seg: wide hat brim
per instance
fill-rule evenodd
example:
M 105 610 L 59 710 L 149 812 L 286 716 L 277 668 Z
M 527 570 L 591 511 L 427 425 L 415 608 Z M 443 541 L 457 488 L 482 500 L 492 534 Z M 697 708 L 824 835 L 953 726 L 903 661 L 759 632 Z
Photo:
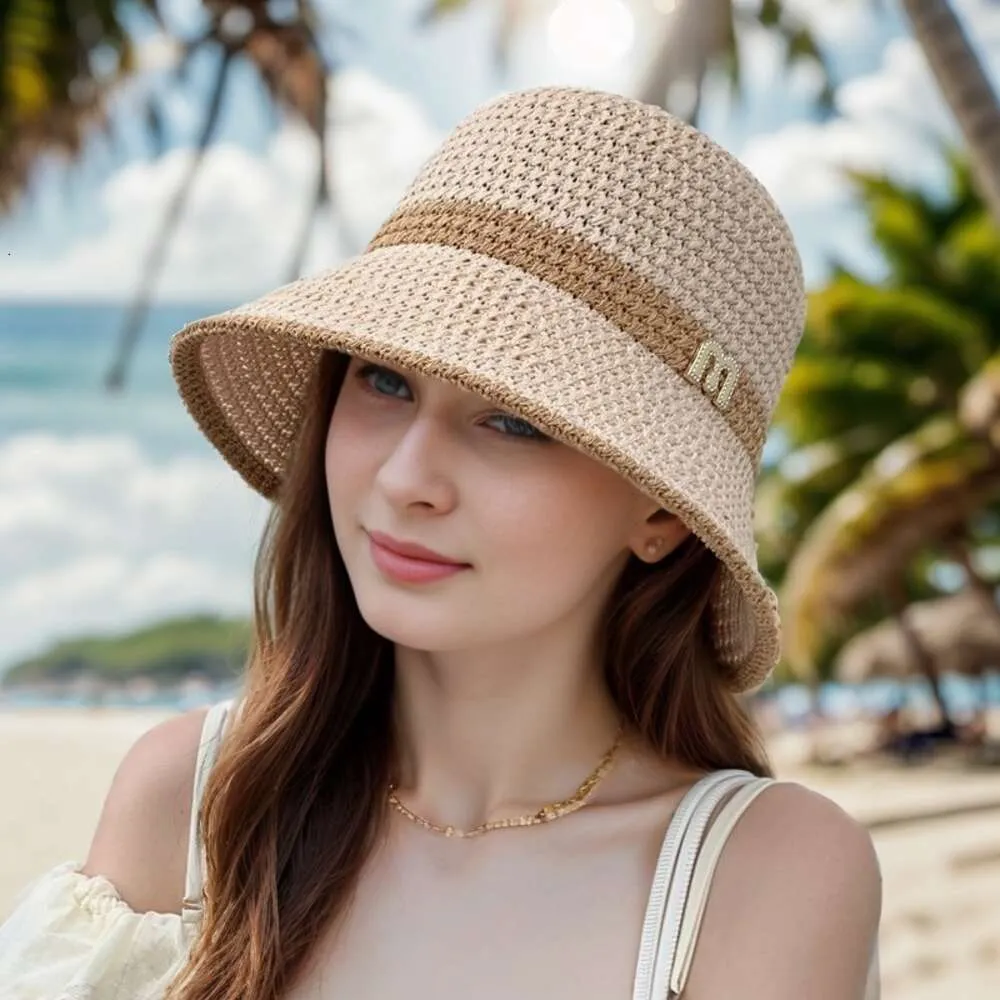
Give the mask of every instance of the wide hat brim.
M 722 560 L 724 577 L 712 607 L 715 650 L 733 691 L 757 688 L 777 662 L 780 650 L 780 624 L 776 596 L 758 571 L 752 519 L 756 467 L 742 442 L 700 389 L 578 298 L 514 266 L 468 250 L 430 243 L 373 248 L 336 269 L 288 284 L 242 306 L 187 324 L 171 341 L 170 361 L 183 402 L 205 435 L 249 485 L 269 499 L 275 496 L 302 420 L 304 395 L 322 350 L 334 350 L 395 364 L 462 386 L 523 417 L 549 435 L 610 466 L 681 519 Z

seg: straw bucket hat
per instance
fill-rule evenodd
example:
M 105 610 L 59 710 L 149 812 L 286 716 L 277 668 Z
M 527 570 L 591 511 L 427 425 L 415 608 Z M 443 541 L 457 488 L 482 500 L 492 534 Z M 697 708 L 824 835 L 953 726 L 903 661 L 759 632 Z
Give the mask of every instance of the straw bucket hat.
M 456 127 L 426 163 L 364 252 L 333 270 L 291 282 L 242 306 L 189 323 L 171 339 L 170 362 L 183 401 L 206 436 L 253 489 L 274 498 L 302 419 L 304 391 L 323 349 L 333 349 L 413 369 L 473 391 L 614 469 L 685 522 L 724 563 L 723 578 L 711 604 L 714 650 L 733 691 L 758 687 L 780 657 L 780 624 L 775 595 L 758 571 L 753 530 L 753 494 L 766 431 L 804 325 L 802 268 L 789 228 L 769 195 L 741 163 L 702 133 L 653 105 L 585 87 L 541 87 L 506 94 L 482 104 Z

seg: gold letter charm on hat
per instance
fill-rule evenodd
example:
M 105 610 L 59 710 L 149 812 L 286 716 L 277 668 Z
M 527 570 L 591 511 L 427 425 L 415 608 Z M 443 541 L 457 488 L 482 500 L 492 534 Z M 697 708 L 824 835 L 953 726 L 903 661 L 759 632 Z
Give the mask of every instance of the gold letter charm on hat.
M 720 410 L 727 410 L 741 372 L 739 364 L 716 341 L 706 341 L 701 344 L 692 363 L 686 373 L 689 380 L 702 387 L 713 397 L 713 401 Z M 710 362 L 714 362 L 711 368 L 705 377 Z

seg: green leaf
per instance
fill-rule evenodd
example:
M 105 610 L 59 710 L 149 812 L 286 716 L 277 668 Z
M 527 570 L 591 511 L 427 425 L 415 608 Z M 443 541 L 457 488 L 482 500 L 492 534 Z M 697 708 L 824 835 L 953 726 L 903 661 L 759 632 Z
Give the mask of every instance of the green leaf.
M 781 0 L 762 0 L 758 17 L 759 23 L 765 27 L 775 27 L 779 25 L 782 20 L 783 14 L 783 5 Z
M 799 59 L 807 59 L 822 63 L 822 56 L 813 36 L 806 28 L 797 28 L 787 32 L 787 43 L 786 62 L 790 64 Z
M 430 0 L 419 16 L 418 21 L 422 24 L 432 23 L 459 10 L 468 7 L 470 0 Z

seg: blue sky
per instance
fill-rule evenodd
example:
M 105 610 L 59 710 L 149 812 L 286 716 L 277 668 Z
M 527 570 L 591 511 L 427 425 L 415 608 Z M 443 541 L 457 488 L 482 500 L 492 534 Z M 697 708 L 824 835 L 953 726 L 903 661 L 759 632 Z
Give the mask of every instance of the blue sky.
M 249 609 L 252 554 L 267 508 L 201 440 L 169 385 L 162 312 L 147 335 L 150 387 L 117 401 L 100 394 L 96 377 L 57 400 L 8 384 L 3 404 L 38 418 L 0 432 L 0 667 L 64 635 L 131 628 L 170 613 L 209 609 L 231 613 Z M 879 265 L 837 171 L 844 165 L 864 167 L 934 188 L 943 174 L 927 135 L 955 134 L 917 48 L 903 30 L 890 0 L 880 15 L 867 0 L 785 0 L 813 25 L 841 80 L 836 115 L 820 122 L 811 111 L 815 79 L 783 74 L 774 40 L 758 32 L 743 38 L 748 92 L 738 109 L 716 88 L 706 108 L 705 129 L 745 161 L 775 197 L 792 223 L 811 282 L 821 281 L 830 254 L 875 272 Z M 630 91 L 658 25 L 650 0 L 636 0 L 635 48 L 602 70 L 558 59 L 547 41 L 544 17 L 527 25 L 514 48 L 511 76 L 503 86 L 490 73 L 487 56 L 495 19 L 488 2 L 422 36 L 413 31 L 414 0 L 325 1 L 325 11 L 351 10 L 359 38 L 338 54 L 345 65 L 332 82 L 332 180 L 339 210 L 317 227 L 306 271 L 329 267 L 365 243 L 426 157 L 455 122 L 500 89 L 564 82 Z M 78 164 L 46 163 L 16 213 L 1 222 L 0 302 L 128 302 L 159 217 L 188 161 L 212 66 L 203 60 L 183 87 L 165 86 L 170 53 L 145 22 L 135 21 L 145 74 L 117 95 L 113 111 L 115 143 L 96 136 Z M 219 140 L 206 161 L 156 292 L 163 302 L 223 304 L 253 297 L 283 282 L 289 254 L 313 185 L 317 154 L 312 137 L 292 122 L 273 127 L 252 76 L 243 72 L 227 97 Z M 995 78 L 1000 77 L 1000 4 L 986 0 L 955 0 Z M 61 321 L 83 361 L 66 356 L 61 364 L 91 367 L 114 333 L 67 309 Z M 149 91 L 160 93 L 167 122 L 168 153 L 154 159 L 138 113 Z M 179 26 L 193 26 L 197 0 L 175 0 L 171 12 Z M 24 365 L 39 364 L 31 336 L 16 341 Z M 563 0 L 571 12 L 626 0 Z M 551 9 L 557 0 L 525 0 L 533 10 Z M 155 446 L 147 424 L 176 445 Z

